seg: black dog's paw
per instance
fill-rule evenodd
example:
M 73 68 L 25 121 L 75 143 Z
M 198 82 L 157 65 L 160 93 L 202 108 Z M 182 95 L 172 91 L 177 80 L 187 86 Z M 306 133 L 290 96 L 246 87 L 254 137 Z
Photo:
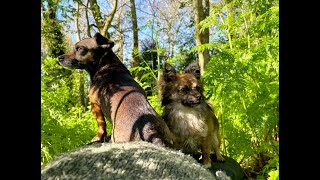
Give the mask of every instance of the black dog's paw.
M 86 145 L 98 144 L 109 143 L 111 140 L 111 135 L 108 136 L 103 138 L 99 140 L 92 141 Z
M 101 144 L 104 143 L 102 141 L 98 140 L 99 141 L 95 141 L 87 143 L 87 145 Z

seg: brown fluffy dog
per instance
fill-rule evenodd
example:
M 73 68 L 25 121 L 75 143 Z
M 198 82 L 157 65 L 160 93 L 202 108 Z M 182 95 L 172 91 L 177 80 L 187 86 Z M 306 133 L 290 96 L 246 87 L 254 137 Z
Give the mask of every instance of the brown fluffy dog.
M 158 85 L 161 93 L 162 105 L 164 108 L 163 117 L 167 123 L 171 131 L 177 138 L 174 144 L 175 148 L 182 150 L 182 152 L 189 154 L 196 155 L 200 149 L 202 153 L 202 162 L 205 167 L 211 167 L 211 163 L 210 154 L 213 149 L 217 156 L 217 161 L 223 161 L 224 159 L 220 153 L 220 138 L 218 133 L 219 127 L 218 121 L 212 109 L 205 100 L 203 93 L 203 87 L 200 78 L 200 68 L 197 62 L 195 61 L 186 68 L 182 74 L 176 72 L 174 68 L 168 64 L 166 64 L 161 78 Z
M 93 38 L 86 38 L 76 43 L 72 51 L 58 57 L 59 64 L 68 69 L 85 69 L 89 74 L 91 79 L 91 83 L 89 95 L 91 104 L 91 108 L 98 125 L 98 130 L 97 134 L 92 140 L 92 142 L 105 142 L 107 137 L 105 117 L 113 124 L 111 138 L 111 142 L 146 141 L 162 145 L 171 145 L 173 141 L 171 134 L 165 122 L 154 110 L 147 100 L 145 92 L 138 83 L 134 80 L 129 71 L 113 52 L 112 49 L 114 42 L 106 38 L 99 33 L 96 33 Z

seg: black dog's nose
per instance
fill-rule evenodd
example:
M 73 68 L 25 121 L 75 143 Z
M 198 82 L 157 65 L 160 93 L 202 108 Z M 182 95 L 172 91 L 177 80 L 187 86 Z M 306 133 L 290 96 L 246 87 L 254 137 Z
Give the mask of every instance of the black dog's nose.
M 58 61 L 61 62 L 64 60 L 64 56 L 62 55 L 58 57 Z

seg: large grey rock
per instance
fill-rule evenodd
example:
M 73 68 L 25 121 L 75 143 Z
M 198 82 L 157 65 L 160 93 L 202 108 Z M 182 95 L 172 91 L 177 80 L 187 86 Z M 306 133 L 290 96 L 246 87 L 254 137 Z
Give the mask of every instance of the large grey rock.
M 194 180 L 203 179 L 209 179 L 216 180 L 215 176 L 207 169 L 206 169 L 192 157 L 183 153 L 155 145 L 151 143 L 143 142 L 132 142 L 128 143 L 116 143 L 96 144 L 85 146 L 57 156 L 41 170 L 41 179 L 46 179 L 50 180 L 57 179 L 61 180 L 66 179 L 70 180 L 74 179 L 79 180 L 84 180 L 88 179 L 93 180 L 98 179 L 102 180 L 115 179 L 168 179 Z
M 229 157 L 225 156 L 223 156 L 225 160 L 224 162 L 219 162 L 214 154 L 211 155 L 212 162 L 212 166 L 210 169 L 211 172 L 216 176 L 217 180 L 243 180 L 244 178 L 244 172 L 239 163 L 235 160 Z

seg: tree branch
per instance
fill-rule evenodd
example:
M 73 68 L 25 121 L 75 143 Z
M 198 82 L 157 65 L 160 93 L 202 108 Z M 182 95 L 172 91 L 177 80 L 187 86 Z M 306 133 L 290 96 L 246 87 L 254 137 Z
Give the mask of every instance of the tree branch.
M 109 15 L 108 16 L 108 17 L 101 32 L 103 36 L 104 35 L 108 37 L 109 38 L 110 38 L 108 32 L 107 33 L 108 29 L 109 28 L 115 13 L 117 8 L 117 2 L 118 2 L 117 0 L 113 0 L 113 7 Z

